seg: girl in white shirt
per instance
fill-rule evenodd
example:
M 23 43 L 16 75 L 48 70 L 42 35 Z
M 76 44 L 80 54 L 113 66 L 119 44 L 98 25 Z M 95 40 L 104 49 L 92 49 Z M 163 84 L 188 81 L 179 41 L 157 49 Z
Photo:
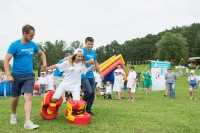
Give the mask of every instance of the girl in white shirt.
M 54 65 L 46 68 L 46 70 L 55 69 L 57 68 L 61 71 L 63 72 L 64 71 L 67 76 L 65 76 L 63 80 L 59 85 L 54 94 L 51 98 L 51 102 L 56 102 L 66 91 L 71 92 L 73 97 L 73 101 L 74 103 L 78 103 L 79 100 L 80 102 L 80 98 L 81 80 L 81 76 L 82 74 L 86 74 L 88 72 L 92 69 L 94 65 L 93 65 L 88 68 L 86 68 L 85 63 L 84 54 L 82 49 L 76 49 L 74 53 L 74 54 L 69 61 L 64 61 L 63 63 Z M 46 71 L 45 70 L 41 70 L 44 71 Z
M 120 86 L 122 94 L 122 98 L 126 98 L 124 96 L 124 76 L 125 72 L 124 71 L 121 67 L 121 64 L 118 64 L 117 67 L 117 69 L 119 73 L 120 80 L 119 83 L 120 81 Z
M 129 68 L 129 74 L 127 78 L 128 81 L 127 82 L 128 91 L 129 97 L 128 101 L 130 101 L 134 101 L 135 95 L 136 81 L 136 77 L 137 75 L 135 71 L 134 70 L 134 66 L 131 65 Z M 133 99 L 131 100 L 131 92 L 132 94 Z
M 189 88 L 190 96 L 190 100 L 192 100 L 192 89 L 194 92 L 195 100 L 197 100 L 197 90 L 198 78 L 195 74 L 195 71 L 193 70 L 192 69 L 190 73 L 192 74 L 188 77 Z
M 114 80 L 113 91 L 116 92 L 116 100 L 122 100 L 120 99 L 121 85 L 121 80 L 120 73 L 118 69 L 116 69 L 114 74 L 115 76 L 114 75 Z

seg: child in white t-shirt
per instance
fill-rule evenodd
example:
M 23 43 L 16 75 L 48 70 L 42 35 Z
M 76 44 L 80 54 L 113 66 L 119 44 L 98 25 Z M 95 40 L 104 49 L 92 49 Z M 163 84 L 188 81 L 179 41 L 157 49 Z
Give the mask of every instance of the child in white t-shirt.
M 95 71 L 93 71 L 96 85 L 95 98 L 99 97 L 99 88 L 102 88 L 102 80 L 99 72 L 95 69 L 93 70 Z
M 41 77 L 38 78 L 38 83 L 40 86 L 39 90 L 39 94 L 42 95 L 45 93 L 45 89 L 47 86 L 48 80 L 47 82 L 47 77 L 45 77 L 45 72 L 41 72 Z
M 112 99 L 111 95 L 112 91 L 112 88 L 109 80 L 108 82 L 107 80 L 106 85 L 106 94 L 105 92 L 104 97 L 105 101 L 108 97 L 108 99 Z
M 122 100 L 120 99 L 121 85 L 121 80 L 120 73 L 118 69 L 116 69 L 114 73 L 115 77 L 114 75 L 114 82 L 113 91 L 116 92 L 116 100 Z
M 73 99 L 73 101 L 75 104 L 79 102 L 80 100 L 81 79 L 81 75 L 84 74 L 85 74 L 91 70 L 94 66 L 95 65 L 93 65 L 88 68 L 86 68 L 85 63 L 83 51 L 82 49 L 76 49 L 73 56 L 67 62 L 66 59 L 63 63 L 54 65 L 46 68 L 47 70 L 54 69 L 58 68 L 61 72 L 65 72 L 66 75 L 63 80 L 59 85 L 54 94 L 51 98 L 51 102 L 55 102 L 67 91 L 71 93 L 72 93 Z M 45 71 L 44 69 L 43 71 Z
M 131 65 L 129 68 L 129 74 L 127 78 L 128 81 L 127 82 L 128 91 L 129 97 L 128 101 L 132 101 L 134 101 L 135 95 L 136 81 L 136 77 L 137 75 L 135 71 L 134 70 L 134 66 Z M 132 98 L 134 99 L 131 100 L 131 92 L 132 94 Z
M 125 72 L 124 71 L 121 67 L 121 64 L 118 64 L 117 67 L 118 73 L 119 71 L 120 82 L 120 86 L 122 94 L 122 98 L 126 98 L 124 96 L 124 76 Z
M 53 78 L 52 69 L 50 70 L 48 70 L 48 75 L 46 76 L 47 78 L 47 90 L 48 92 L 51 91 L 55 90 L 54 86 L 54 82 Z

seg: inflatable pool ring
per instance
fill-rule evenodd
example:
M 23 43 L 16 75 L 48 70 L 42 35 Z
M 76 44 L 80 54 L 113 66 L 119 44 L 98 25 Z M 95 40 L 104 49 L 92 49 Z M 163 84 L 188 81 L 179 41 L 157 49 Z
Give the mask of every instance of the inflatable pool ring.
M 40 86 L 39 84 L 35 83 L 34 85 L 34 89 L 37 90 L 39 90 Z
M 84 100 L 80 99 L 80 100 L 76 105 L 73 101 L 73 99 L 69 99 L 67 102 L 66 113 L 66 119 L 67 121 L 77 125 L 83 125 L 90 124 L 91 122 L 91 115 L 85 111 L 85 106 L 86 102 Z
M 47 93 L 42 99 L 41 105 L 41 109 L 40 113 L 43 118 L 49 120 L 56 118 L 59 110 L 59 106 L 63 105 L 62 104 L 62 97 L 56 102 L 54 103 L 50 102 L 51 98 L 55 92 L 56 91 L 51 91 Z

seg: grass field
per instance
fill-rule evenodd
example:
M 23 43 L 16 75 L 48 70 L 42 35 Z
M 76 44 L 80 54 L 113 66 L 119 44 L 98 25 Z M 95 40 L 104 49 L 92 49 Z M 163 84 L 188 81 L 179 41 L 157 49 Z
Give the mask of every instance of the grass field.
M 52 120 L 44 120 L 40 115 L 40 109 L 41 97 L 37 96 L 33 96 L 33 107 L 31 119 L 32 121 L 40 126 L 40 128 L 36 130 L 28 131 L 23 128 L 24 118 L 24 109 L 23 111 L 24 100 L 22 96 L 20 100 L 18 108 L 17 113 L 18 111 L 18 123 L 15 125 L 10 125 L 9 123 L 11 111 L 10 108 L 10 97 L 4 98 L 0 98 L 0 132 L 41 132 L 41 133 L 45 132 L 52 133 L 67 132 L 74 133 L 81 132 L 85 133 L 92 132 L 90 133 L 97 132 L 117 133 L 120 132 L 161 132 L 191 132 L 195 133 L 200 132 L 200 126 L 199 128 L 200 120 L 200 91 L 197 92 L 199 101 L 189 100 L 188 86 L 186 77 L 179 77 L 176 82 L 176 99 L 170 99 L 163 96 L 165 91 L 153 91 L 150 95 L 146 95 L 144 90 L 137 90 L 136 95 L 135 102 L 128 102 L 127 99 L 128 95 L 126 90 L 125 95 L 126 99 L 122 99 L 121 101 L 114 100 L 115 98 L 115 93 L 112 94 L 113 98 L 112 100 L 105 100 L 101 97 L 95 99 L 92 110 L 97 116 L 92 116 L 92 121 L 90 125 L 79 126 L 66 122 L 65 118 L 66 104 L 62 104 L 58 115 L 56 119 Z M 136 66 L 136 72 L 141 71 L 147 66 Z M 195 70 L 199 76 L 200 71 Z

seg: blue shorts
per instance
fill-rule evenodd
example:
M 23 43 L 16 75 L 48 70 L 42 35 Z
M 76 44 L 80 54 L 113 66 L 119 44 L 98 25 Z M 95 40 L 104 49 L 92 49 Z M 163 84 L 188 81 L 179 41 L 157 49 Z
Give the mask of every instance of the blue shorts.
M 14 79 L 13 83 L 12 81 L 12 85 L 11 96 L 13 97 L 17 97 L 21 95 L 21 94 L 28 93 L 33 94 L 33 90 L 35 81 L 35 75 L 34 73 L 26 74 L 19 74 L 13 73 L 11 74 Z
M 197 89 L 197 84 L 190 84 L 190 88 Z

